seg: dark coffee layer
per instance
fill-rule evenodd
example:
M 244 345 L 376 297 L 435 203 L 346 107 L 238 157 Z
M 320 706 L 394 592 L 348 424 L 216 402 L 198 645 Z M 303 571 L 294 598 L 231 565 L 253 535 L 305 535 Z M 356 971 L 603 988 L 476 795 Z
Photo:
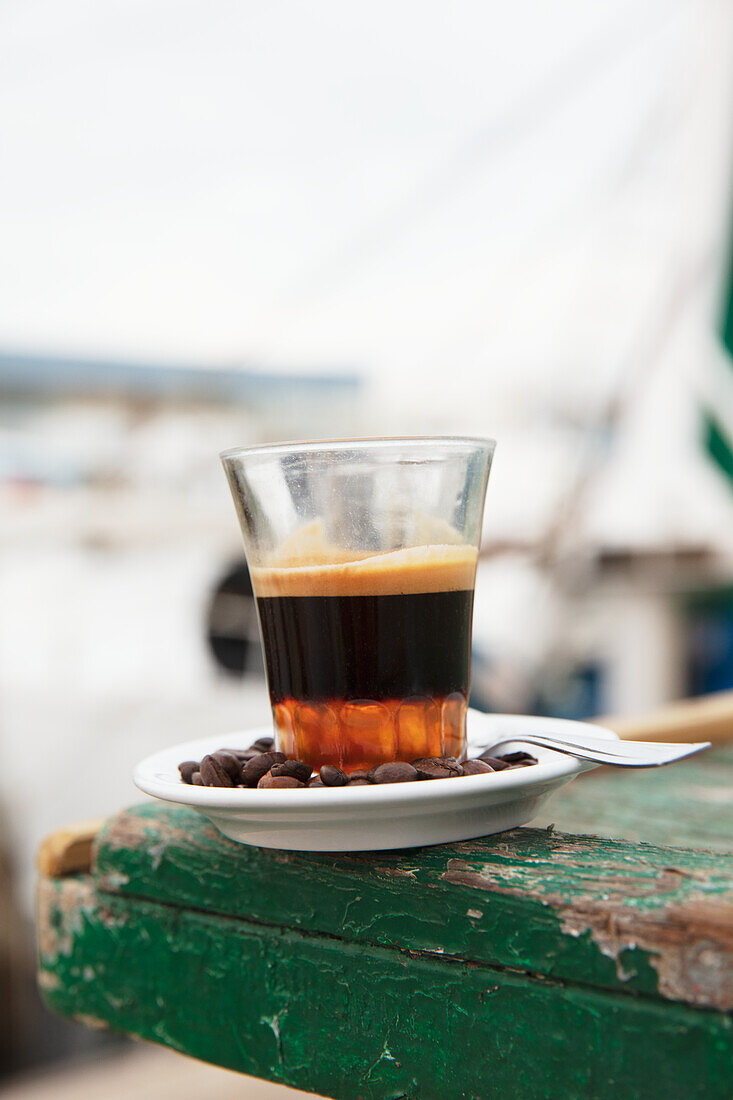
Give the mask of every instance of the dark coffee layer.
M 289 697 L 304 700 L 406 698 L 413 695 L 440 697 L 456 692 L 468 695 L 473 589 L 391 595 L 279 596 L 257 597 L 266 658 L 269 691 L 274 704 Z

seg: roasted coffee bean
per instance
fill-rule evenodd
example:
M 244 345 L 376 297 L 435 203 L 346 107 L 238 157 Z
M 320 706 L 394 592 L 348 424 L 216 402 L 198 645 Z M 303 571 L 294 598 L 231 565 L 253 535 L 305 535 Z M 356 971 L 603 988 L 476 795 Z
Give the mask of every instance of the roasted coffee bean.
M 505 760 L 491 755 L 491 750 L 486 751 L 477 758 L 490 765 L 494 771 L 500 771 L 506 769 L 509 765 Z
M 348 776 L 339 768 L 333 765 L 324 765 L 319 772 L 320 778 L 325 786 L 332 787 L 344 786 L 348 784 Z
M 200 766 L 200 772 L 203 783 L 203 785 L 211 787 L 234 787 L 234 781 L 222 763 L 213 755 L 210 754 L 203 757 Z
M 312 772 L 311 766 L 303 762 L 296 760 L 286 760 L 284 763 L 273 765 L 270 771 L 273 777 L 286 776 L 290 776 L 305 784 L 311 776 Z
M 416 770 L 418 779 L 425 780 L 448 778 L 455 774 L 454 769 L 446 764 L 438 758 L 420 758 L 412 762 L 412 767 Z
M 358 770 L 348 775 L 341 769 L 332 765 L 324 765 L 319 774 L 313 775 L 311 767 L 301 761 L 287 759 L 283 753 L 272 751 L 273 738 L 260 738 L 248 749 L 225 748 L 207 755 L 200 761 L 183 761 L 178 767 L 183 783 L 211 787 L 282 788 L 361 785 L 456 777 L 463 775 L 487 774 L 493 771 L 511 770 L 537 764 L 537 758 L 522 750 L 496 757 L 488 749 L 478 757 L 460 763 L 453 757 L 420 758 L 409 764 L 397 761 L 376 766 L 369 771 Z M 280 779 L 294 782 L 274 783 Z
M 220 750 L 211 754 L 212 758 L 216 760 L 225 770 L 232 780 L 233 784 L 236 785 L 240 779 L 242 764 L 237 756 L 226 750 Z
M 286 758 L 285 754 L 274 752 L 263 752 L 253 757 L 243 765 L 241 773 L 241 780 L 244 785 L 252 788 L 256 787 L 259 781 L 270 769 L 273 765 L 285 762 Z
M 253 750 L 255 750 L 261 753 L 273 750 L 274 746 L 274 738 L 270 737 L 263 737 L 256 740 L 250 747 Z
M 454 776 L 460 776 L 462 773 L 462 767 L 455 757 L 449 756 L 445 756 L 437 758 L 443 766 L 448 768 Z
M 184 783 L 191 784 L 193 773 L 199 771 L 199 761 L 185 761 L 178 765 L 178 768 L 181 778 Z
M 266 789 L 305 788 L 305 784 L 292 776 L 273 776 L 268 773 L 259 780 L 257 787 Z
M 462 774 L 461 765 L 454 756 L 441 756 L 430 758 L 420 758 L 418 763 L 428 763 L 438 765 L 446 772 L 454 776 L 459 776 Z M 417 767 L 417 763 L 413 761 L 413 766 Z M 439 776 L 444 778 L 444 775 Z
M 464 776 L 483 774 L 487 774 L 495 771 L 488 762 L 478 759 L 471 759 L 463 762 L 462 768 Z
M 379 765 L 372 769 L 369 774 L 369 779 L 371 783 L 378 784 L 403 782 L 417 780 L 418 776 L 417 770 L 411 764 L 404 762 L 396 761 Z

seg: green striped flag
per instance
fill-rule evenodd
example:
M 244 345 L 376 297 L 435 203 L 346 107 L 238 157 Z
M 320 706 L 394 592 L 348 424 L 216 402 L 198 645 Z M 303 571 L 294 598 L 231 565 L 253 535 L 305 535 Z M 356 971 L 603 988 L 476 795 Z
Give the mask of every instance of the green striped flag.
M 733 488 L 733 257 L 727 282 L 723 314 L 722 337 L 724 346 L 729 354 L 727 360 L 721 364 L 714 364 L 714 368 L 721 371 L 725 377 L 719 375 L 717 390 L 714 401 L 708 401 L 703 409 L 703 420 L 704 442 L 708 454 L 725 475 Z

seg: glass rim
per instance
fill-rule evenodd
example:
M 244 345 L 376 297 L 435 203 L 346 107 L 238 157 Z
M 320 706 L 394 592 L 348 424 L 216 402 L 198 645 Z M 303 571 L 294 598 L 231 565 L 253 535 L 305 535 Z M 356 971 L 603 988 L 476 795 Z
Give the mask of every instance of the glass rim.
M 368 436 L 285 441 L 248 446 L 239 446 L 225 449 L 219 453 L 220 460 L 224 462 L 240 458 L 263 456 L 274 456 L 290 453 L 311 453 L 343 450 L 347 445 L 350 449 L 375 450 L 391 445 L 421 448 L 436 444 L 454 446 L 456 450 L 469 448 L 485 451 L 492 455 L 497 443 L 495 439 L 488 437 L 452 435 L 415 435 L 413 436 Z

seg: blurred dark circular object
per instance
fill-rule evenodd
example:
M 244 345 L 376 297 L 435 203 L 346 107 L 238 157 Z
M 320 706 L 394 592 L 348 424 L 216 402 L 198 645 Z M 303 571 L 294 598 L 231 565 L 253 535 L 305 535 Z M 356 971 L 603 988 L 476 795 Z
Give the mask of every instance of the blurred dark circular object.
M 241 676 L 250 671 L 262 672 L 262 660 L 256 606 L 249 572 L 245 562 L 228 569 L 224 576 L 216 584 L 209 606 L 206 626 L 208 643 L 217 665 L 230 675 Z

